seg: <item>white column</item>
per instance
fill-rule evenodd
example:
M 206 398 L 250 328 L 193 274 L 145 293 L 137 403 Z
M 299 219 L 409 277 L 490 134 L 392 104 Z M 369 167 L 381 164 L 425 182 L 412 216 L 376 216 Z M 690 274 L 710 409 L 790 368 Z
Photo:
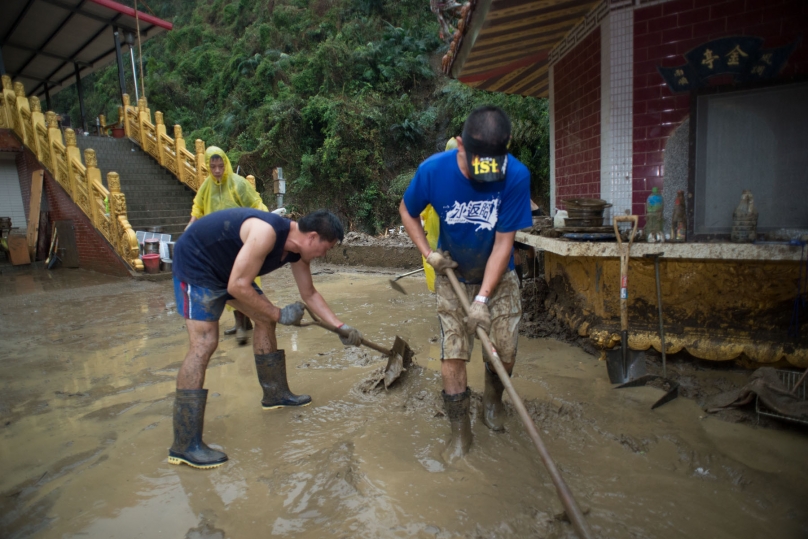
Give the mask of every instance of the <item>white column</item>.
M 613 11 L 601 23 L 601 198 L 613 203 L 610 214 L 607 209 L 607 216 L 631 212 L 632 206 L 633 115 L 633 10 L 630 8 Z
M 549 90 L 549 100 L 548 105 L 549 109 L 550 147 L 550 157 L 549 161 L 550 175 L 550 202 L 549 215 L 555 215 L 556 199 L 555 146 L 555 126 L 554 107 L 555 103 L 554 92 L 554 67 L 551 65 L 548 70 Z

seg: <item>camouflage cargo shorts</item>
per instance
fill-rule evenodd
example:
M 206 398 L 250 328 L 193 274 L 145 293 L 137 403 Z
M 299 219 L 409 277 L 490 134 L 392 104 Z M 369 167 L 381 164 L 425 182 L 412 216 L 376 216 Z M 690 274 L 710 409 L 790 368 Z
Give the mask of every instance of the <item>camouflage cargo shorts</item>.
M 490 337 L 503 362 L 510 363 L 514 361 L 516 355 L 518 336 L 518 328 L 522 313 L 519 283 L 515 271 L 506 271 L 491 296 L 488 304 L 492 322 Z M 452 288 L 448 278 L 442 275 L 436 275 L 435 288 L 437 296 L 437 310 L 441 331 L 441 359 L 458 359 L 469 361 L 475 337 L 467 333 L 464 325 L 465 313 Z M 469 302 L 473 302 L 474 298 L 478 293 L 481 285 L 461 284 L 465 289 Z

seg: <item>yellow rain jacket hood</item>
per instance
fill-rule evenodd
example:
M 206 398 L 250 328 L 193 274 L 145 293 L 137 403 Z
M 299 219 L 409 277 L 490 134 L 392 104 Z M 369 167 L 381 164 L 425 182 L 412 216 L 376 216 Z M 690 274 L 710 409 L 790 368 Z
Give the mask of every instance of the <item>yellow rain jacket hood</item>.
M 205 161 L 209 170 L 212 156 L 219 156 L 224 162 L 225 169 L 219 182 L 210 173 L 199 189 L 194 199 L 191 215 L 197 219 L 216 211 L 238 207 L 245 207 L 268 211 L 256 190 L 246 179 L 234 173 L 230 162 L 224 151 L 217 147 L 211 146 L 205 151 Z

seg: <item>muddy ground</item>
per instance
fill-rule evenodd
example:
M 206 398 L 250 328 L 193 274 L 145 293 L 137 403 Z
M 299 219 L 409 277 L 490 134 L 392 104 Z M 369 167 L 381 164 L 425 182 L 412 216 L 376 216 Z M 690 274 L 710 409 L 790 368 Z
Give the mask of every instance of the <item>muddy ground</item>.
M 0 538 L 142 537 L 201 538 L 440 537 L 576 537 L 571 526 L 560 518 L 561 508 L 552 485 L 517 417 L 511 412 L 505 433 L 492 433 L 474 417 L 475 444 L 466 459 L 448 468 L 438 455 L 450 432 L 441 412 L 438 335 L 433 299 L 419 276 L 399 280 L 410 293 L 401 296 L 387 285 L 395 271 L 317 266 L 315 283 L 341 317 L 381 344 L 391 344 L 397 333 L 415 349 L 417 366 L 391 391 L 369 390 L 367 382 L 382 363 L 377 353 L 342 346 L 336 337 L 318 328 L 279 328 L 279 343 L 286 349 L 292 390 L 310 393 L 315 402 L 304 409 L 262 411 L 251 349 L 223 336 L 205 381 L 210 391 L 204 439 L 226 451 L 231 460 L 219 469 L 202 471 L 167 464 L 174 382 L 187 342 L 183 319 L 175 313 L 171 283 L 120 280 L 75 270 L 24 272 L 0 276 Z M 513 382 L 540 428 L 540 433 L 597 535 L 604 538 L 699 537 L 808 537 L 808 436 L 799 428 L 764 429 L 752 423 L 732 423 L 704 414 L 698 403 L 700 394 L 743 384 L 749 373 L 734 369 L 707 369 L 674 357 L 669 368 L 689 378 L 693 393 L 651 412 L 650 405 L 663 393 L 654 387 L 613 391 L 603 363 L 577 345 L 552 338 L 522 338 Z M 283 269 L 262 281 L 268 297 L 282 305 L 297 299 L 290 272 Z M 468 369 L 476 401 L 484 383 L 479 349 Z

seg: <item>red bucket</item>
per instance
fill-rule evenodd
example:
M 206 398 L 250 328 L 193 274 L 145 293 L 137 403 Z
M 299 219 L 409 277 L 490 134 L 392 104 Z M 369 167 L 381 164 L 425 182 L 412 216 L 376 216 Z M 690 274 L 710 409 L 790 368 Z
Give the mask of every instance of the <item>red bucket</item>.
M 113 139 L 114 138 L 124 138 L 125 136 L 125 131 L 123 127 L 116 127 L 111 129 Z
M 145 254 L 141 257 L 145 267 L 145 273 L 154 274 L 159 273 L 160 257 L 159 253 L 157 254 Z

